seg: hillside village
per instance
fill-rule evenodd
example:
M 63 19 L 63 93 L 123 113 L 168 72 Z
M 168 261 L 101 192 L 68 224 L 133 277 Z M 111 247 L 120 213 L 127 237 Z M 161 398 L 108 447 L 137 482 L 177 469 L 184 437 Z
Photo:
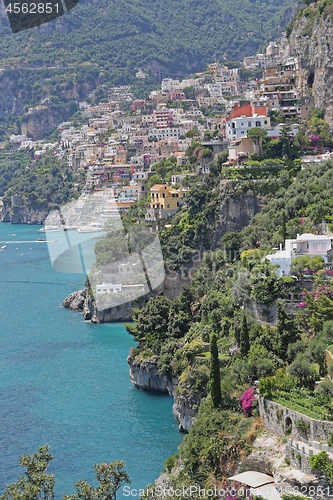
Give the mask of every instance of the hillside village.
M 58 124 L 59 138 L 58 142 L 34 141 L 24 136 L 11 136 L 6 148 L 1 150 L 3 155 L 15 154 L 15 151 L 33 151 L 33 158 L 49 157 L 61 164 L 67 164 L 73 175 L 84 179 L 72 186 L 72 196 L 84 198 L 92 193 L 99 206 L 99 212 L 104 220 L 113 216 L 124 215 L 138 202 L 143 202 L 144 217 L 147 222 L 162 220 L 176 213 L 183 206 L 188 189 L 195 180 L 209 173 L 209 164 L 215 157 L 224 158 L 225 178 L 244 182 L 250 178 L 255 182 L 279 181 L 291 165 L 290 161 L 286 163 L 274 146 L 278 137 L 288 137 L 289 145 L 286 158 L 293 159 L 294 175 L 300 168 L 320 164 L 331 157 L 330 139 L 324 126 L 321 135 L 317 129 L 318 136 L 304 134 L 305 124 L 311 116 L 314 105 L 310 86 L 308 95 L 303 95 L 297 87 L 298 60 L 289 54 L 289 47 L 284 33 L 278 41 L 269 43 L 266 53 L 244 58 L 243 64 L 222 65 L 215 63 L 209 65 L 206 72 L 181 80 L 167 78 L 162 81 L 160 90 L 153 90 L 146 99 L 135 99 L 129 86 L 102 88 L 105 98 L 94 105 L 95 93 L 91 94 L 88 99 L 79 103 L 83 124 L 74 126 L 71 121 Z M 28 115 L 35 115 L 43 106 L 28 109 Z M 268 152 L 263 151 L 263 143 L 269 139 Z M 146 74 L 140 70 L 136 77 L 144 79 Z M 29 167 L 33 174 L 35 159 Z M 299 148 L 295 161 L 296 143 Z M 289 274 L 288 265 L 284 273 Z

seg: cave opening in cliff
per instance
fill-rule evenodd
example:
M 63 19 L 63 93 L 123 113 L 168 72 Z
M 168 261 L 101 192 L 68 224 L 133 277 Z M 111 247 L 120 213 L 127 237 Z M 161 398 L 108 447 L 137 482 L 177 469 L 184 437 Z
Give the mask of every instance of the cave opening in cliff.
M 314 81 L 314 73 L 313 73 L 309 74 L 309 75 L 307 79 L 307 84 L 309 89 L 312 89 Z

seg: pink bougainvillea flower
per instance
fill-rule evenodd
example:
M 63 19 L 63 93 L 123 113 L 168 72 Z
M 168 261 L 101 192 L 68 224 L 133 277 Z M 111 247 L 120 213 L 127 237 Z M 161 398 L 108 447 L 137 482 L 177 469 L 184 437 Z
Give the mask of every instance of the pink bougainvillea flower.
M 247 416 L 251 416 L 253 411 L 252 403 L 254 399 L 254 387 L 250 387 L 249 389 L 244 392 L 242 396 L 239 397 L 240 403 L 241 401 L 243 411 L 244 411 Z

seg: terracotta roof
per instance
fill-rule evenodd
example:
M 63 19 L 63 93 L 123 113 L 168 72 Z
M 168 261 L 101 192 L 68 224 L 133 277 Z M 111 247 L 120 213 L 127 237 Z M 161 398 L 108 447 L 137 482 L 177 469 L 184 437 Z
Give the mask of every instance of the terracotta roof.
M 158 184 L 154 185 L 151 189 L 151 190 L 155 190 L 159 189 L 158 190 L 165 187 L 169 188 L 169 186 L 165 185 L 161 185 Z

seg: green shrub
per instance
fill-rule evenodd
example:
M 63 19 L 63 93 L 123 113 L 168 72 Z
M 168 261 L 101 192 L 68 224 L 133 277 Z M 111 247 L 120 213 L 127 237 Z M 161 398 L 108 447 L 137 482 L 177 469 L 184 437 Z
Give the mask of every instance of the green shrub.
M 329 434 L 331 435 L 330 436 L 327 441 L 328 446 L 333 447 L 333 432 Z
M 170 474 L 172 469 L 176 466 L 179 458 L 179 453 L 175 453 L 173 456 L 169 456 L 166 460 L 164 467 L 165 472 L 169 473 Z
M 292 423 L 288 423 L 287 425 L 286 423 L 285 433 L 286 435 L 290 435 L 292 431 Z
M 323 451 L 316 455 L 310 455 L 309 459 L 311 464 L 311 468 L 314 470 L 315 469 L 322 470 L 325 474 L 328 481 L 332 486 L 333 482 L 333 463 L 329 458 L 328 454 L 324 451 Z
M 275 381 L 274 377 L 264 377 L 266 378 L 261 378 L 259 384 L 259 394 L 264 397 L 270 397 L 276 386 L 275 385 Z
M 296 420 L 296 425 L 299 430 L 304 434 L 307 436 L 307 434 L 310 428 L 310 423 L 302 419 L 298 419 L 300 420 Z
M 276 415 L 279 420 L 282 418 L 283 414 L 283 410 L 278 408 L 276 411 Z

